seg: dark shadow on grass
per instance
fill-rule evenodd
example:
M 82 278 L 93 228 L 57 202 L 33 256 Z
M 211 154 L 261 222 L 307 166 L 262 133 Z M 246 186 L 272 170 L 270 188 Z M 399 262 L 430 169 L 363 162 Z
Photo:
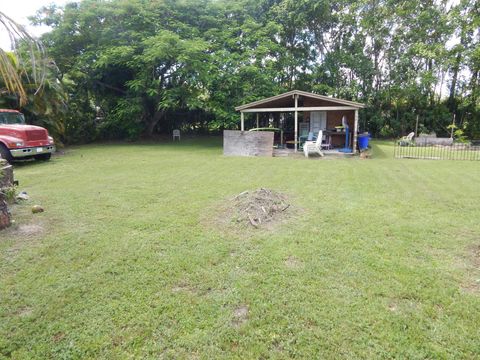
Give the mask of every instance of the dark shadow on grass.
M 206 148 L 221 148 L 223 145 L 223 137 L 219 135 L 217 136 L 208 136 L 190 137 L 186 136 L 185 138 L 180 141 L 176 141 L 168 140 L 158 144 L 165 145 L 172 145 L 182 147 L 189 147 L 193 145 L 196 146 Z
M 45 165 L 49 163 L 49 161 L 40 160 L 32 159 L 27 159 L 25 160 L 16 160 L 11 164 L 14 166 L 14 170 L 16 168 L 26 167 L 37 166 Z
M 64 157 L 67 153 L 65 149 L 62 149 L 57 151 L 57 152 L 52 154 L 52 156 L 51 160 L 39 160 L 32 158 L 21 160 L 17 160 L 13 161 L 14 170 L 16 168 L 28 167 L 37 166 L 41 166 L 42 164 L 47 165 L 55 161 L 56 158 Z
M 151 139 L 141 139 L 137 141 L 102 141 L 85 144 L 86 145 L 94 147 L 101 147 L 106 146 L 110 147 L 119 146 L 126 146 L 130 145 L 135 146 L 157 146 L 162 147 L 166 146 L 170 147 L 187 148 L 194 146 L 204 148 L 221 148 L 223 144 L 223 137 L 220 135 L 205 136 L 184 135 L 180 141 L 173 141 L 171 137 L 159 137 Z M 71 148 L 81 148 L 83 145 L 76 145 Z

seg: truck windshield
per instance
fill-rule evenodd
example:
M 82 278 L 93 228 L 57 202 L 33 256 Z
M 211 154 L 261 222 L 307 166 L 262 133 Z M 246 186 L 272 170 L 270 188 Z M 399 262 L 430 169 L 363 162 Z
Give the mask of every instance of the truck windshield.
M 25 122 L 24 115 L 19 113 L 0 112 L 0 124 L 25 124 Z

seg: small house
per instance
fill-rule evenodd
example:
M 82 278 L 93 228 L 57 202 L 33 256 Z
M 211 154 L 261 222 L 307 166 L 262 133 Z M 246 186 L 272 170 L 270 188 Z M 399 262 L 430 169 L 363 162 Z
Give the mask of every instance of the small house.
M 275 129 L 275 148 L 289 149 L 293 152 L 297 152 L 306 140 L 312 140 L 322 129 L 323 140 L 329 150 L 333 151 L 355 154 L 357 146 L 358 122 L 358 111 L 365 106 L 360 103 L 297 90 L 293 90 L 285 93 L 246 104 L 236 107 L 235 110 L 240 112 L 240 128 L 241 132 L 248 130 L 252 131 Z

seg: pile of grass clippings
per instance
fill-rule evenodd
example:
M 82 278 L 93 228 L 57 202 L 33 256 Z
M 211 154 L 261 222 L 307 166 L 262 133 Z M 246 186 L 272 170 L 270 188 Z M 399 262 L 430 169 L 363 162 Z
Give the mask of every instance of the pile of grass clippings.
M 226 214 L 232 222 L 250 227 L 259 228 L 266 224 L 274 222 L 282 218 L 290 206 L 285 195 L 269 189 L 262 188 L 252 191 L 244 191 L 233 198 Z

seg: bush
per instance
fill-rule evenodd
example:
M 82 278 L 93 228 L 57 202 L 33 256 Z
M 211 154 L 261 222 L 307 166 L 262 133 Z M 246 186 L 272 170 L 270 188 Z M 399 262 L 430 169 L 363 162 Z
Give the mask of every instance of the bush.
M 95 115 L 94 111 L 74 111 L 79 108 L 73 104 L 70 109 L 66 118 L 64 142 L 70 144 L 76 144 L 87 143 L 95 140 L 98 134 L 95 123 Z
M 386 124 L 381 128 L 380 133 L 379 133 L 381 137 L 386 138 L 390 138 L 395 137 L 395 133 L 393 129 L 388 125 Z
M 113 109 L 106 116 L 99 128 L 101 138 L 106 139 L 126 139 L 132 141 L 138 139 L 144 130 L 144 125 L 141 120 L 143 110 L 138 99 L 121 99 Z

